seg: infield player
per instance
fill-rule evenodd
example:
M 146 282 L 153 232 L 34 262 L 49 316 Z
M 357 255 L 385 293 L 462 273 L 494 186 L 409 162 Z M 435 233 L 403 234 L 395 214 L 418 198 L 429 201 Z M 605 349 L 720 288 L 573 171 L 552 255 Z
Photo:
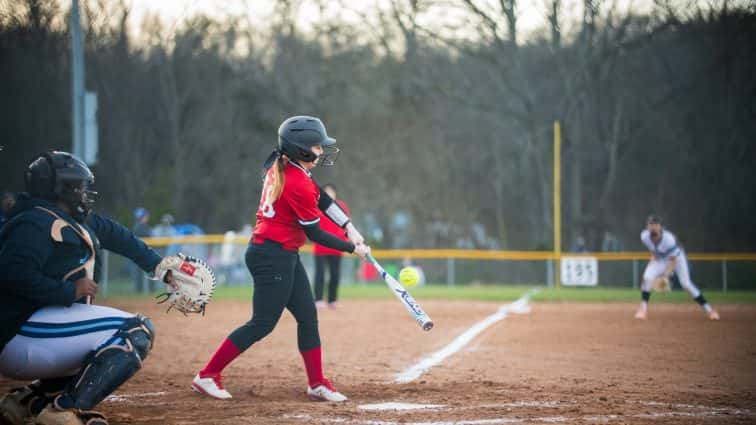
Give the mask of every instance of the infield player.
M 296 116 L 284 120 L 278 131 L 278 147 L 266 161 L 262 195 L 256 215 L 257 219 L 245 257 L 246 264 L 254 280 L 253 313 L 250 320 L 232 332 L 223 340 L 207 363 L 193 379 L 192 388 L 196 391 L 222 400 L 233 397 L 223 386 L 221 374 L 225 367 L 253 344 L 269 334 L 275 327 L 284 309 L 288 309 L 296 319 L 298 348 L 303 359 L 308 381 L 307 394 L 312 400 L 339 402 L 348 399 L 339 393 L 323 374 L 321 349 L 316 308 L 307 274 L 300 260 L 298 250 L 307 239 L 340 251 L 353 253 L 363 258 L 371 251 L 350 221 L 345 211 L 315 184 L 310 172 L 316 165 L 331 165 L 338 151 L 320 119 L 307 116 Z M 344 241 L 322 230 L 319 224 L 320 210 L 345 231 L 349 240 Z
M 634 318 L 643 320 L 647 319 L 648 306 L 653 282 L 656 278 L 663 277 L 669 279 L 672 273 L 676 274 L 681 285 L 694 299 L 700 305 L 711 320 L 719 320 L 719 315 L 706 300 L 701 292 L 692 281 L 690 277 L 688 263 L 684 250 L 679 244 L 675 235 L 663 227 L 661 218 L 656 215 L 652 215 L 647 218 L 646 229 L 641 232 L 641 241 L 650 250 L 651 258 L 643 274 L 642 293 L 642 300 L 639 308 Z
M 90 212 L 95 192 L 90 190 L 95 178 L 88 167 L 76 157 L 66 152 L 52 151 L 38 156 L 29 165 L 26 172 L 27 194 L 20 194 L 9 221 L 0 232 L 0 287 L 4 291 L 0 303 L 0 374 L 13 379 L 35 381 L 4 396 L 0 402 L 0 420 L 13 425 L 30 422 L 46 425 L 108 424 L 106 418 L 93 410 L 96 405 L 138 371 L 152 346 L 155 334 L 152 322 L 144 316 L 88 303 L 97 293 L 95 275 L 101 249 L 107 249 L 131 259 L 145 271 L 152 271 L 162 259 L 125 227 L 108 218 Z

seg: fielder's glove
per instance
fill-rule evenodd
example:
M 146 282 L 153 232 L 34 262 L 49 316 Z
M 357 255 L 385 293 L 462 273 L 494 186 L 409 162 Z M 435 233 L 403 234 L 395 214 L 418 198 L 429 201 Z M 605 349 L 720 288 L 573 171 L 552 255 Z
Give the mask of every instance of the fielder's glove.
M 661 276 L 656 278 L 652 282 L 652 287 L 654 291 L 659 292 L 671 292 L 671 284 L 669 278 L 665 276 Z
M 205 307 L 209 302 L 216 286 L 216 279 L 212 271 L 207 264 L 196 258 L 179 253 L 178 255 L 167 256 L 156 266 L 155 273 L 156 279 L 166 282 L 166 277 L 170 274 L 174 283 L 168 288 L 166 292 L 157 296 L 158 303 L 165 303 L 169 305 L 168 312 L 173 308 L 185 314 L 190 313 L 200 313 L 204 315 Z

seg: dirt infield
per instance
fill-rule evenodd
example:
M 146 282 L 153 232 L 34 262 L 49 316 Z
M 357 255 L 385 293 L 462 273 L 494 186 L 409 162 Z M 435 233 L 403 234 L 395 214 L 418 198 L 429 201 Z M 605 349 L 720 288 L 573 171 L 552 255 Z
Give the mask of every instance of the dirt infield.
M 177 313 L 165 314 L 160 308 L 144 301 L 114 301 L 113 306 L 150 315 L 159 329 L 156 344 L 142 371 L 100 406 L 114 424 L 287 424 L 334 423 L 371 425 L 402 423 L 506 424 L 513 423 L 602 423 L 663 424 L 704 423 L 756 423 L 756 306 L 719 306 L 723 321 L 709 323 L 695 305 L 651 305 L 650 321 L 640 322 L 633 319 L 635 304 L 533 304 L 530 314 L 511 314 L 496 323 L 451 357 L 407 385 L 394 383 L 396 374 L 443 347 L 480 320 L 496 312 L 498 304 L 479 302 L 421 301 L 437 324 L 429 334 L 419 330 L 396 300 L 345 301 L 338 310 L 320 311 L 326 373 L 350 401 L 339 405 L 309 402 L 304 394 L 306 377 L 296 347 L 296 324 L 287 312 L 274 333 L 246 352 L 225 371 L 225 384 L 234 397 L 232 401 L 216 401 L 189 391 L 190 380 L 226 334 L 249 317 L 250 303 L 223 301 L 211 303 L 207 316 L 186 318 Z M 369 410 L 374 404 L 390 402 L 437 405 L 419 410 Z M 18 382 L 0 381 L 3 390 Z

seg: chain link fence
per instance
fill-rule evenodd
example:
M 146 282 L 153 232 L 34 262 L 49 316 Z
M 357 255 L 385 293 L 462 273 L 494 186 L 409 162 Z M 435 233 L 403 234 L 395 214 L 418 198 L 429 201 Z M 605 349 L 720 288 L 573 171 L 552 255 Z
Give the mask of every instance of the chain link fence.
M 403 266 L 412 265 L 421 271 L 421 283 L 433 285 L 490 285 L 515 284 L 555 286 L 559 284 L 559 264 L 553 252 L 454 250 L 375 250 L 374 254 L 389 272 L 396 275 Z M 244 262 L 247 241 L 246 237 L 217 235 L 208 235 L 199 237 L 165 238 L 150 238 L 145 240 L 162 255 L 180 252 L 205 259 L 214 270 L 220 285 L 251 285 L 253 282 Z M 732 254 L 688 254 L 691 277 L 699 288 L 709 290 L 756 290 L 756 253 Z M 582 253 L 579 257 L 596 259 L 596 284 L 601 287 L 638 288 L 648 259 L 648 253 L 637 252 L 633 253 Z M 147 279 L 145 274 L 129 261 L 115 254 L 109 253 L 103 256 L 101 282 L 106 295 L 127 295 L 141 293 L 153 293 L 162 289 L 162 284 Z M 343 255 L 342 264 L 341 283 L 349 284 L 380 279 L 368 265 L 351 255 Z M 299 253 L 312 282 L 314 274 L 314 260 L 310 247 L 306 246 Z

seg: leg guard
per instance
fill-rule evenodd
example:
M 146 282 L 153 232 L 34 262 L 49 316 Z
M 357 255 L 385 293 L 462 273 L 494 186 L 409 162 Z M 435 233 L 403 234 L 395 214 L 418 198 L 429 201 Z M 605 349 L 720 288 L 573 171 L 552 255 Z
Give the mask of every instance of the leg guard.
M 125 382 L 141 368 L 142 361 L 147 355 L 152 346 L 154 338 L 154 329 L 151 319 L 138 315 L 126 321 L 122 327 L 104 344 L 86 358 L 80 371 L 75 378 L 71 381 L 62 394 L 55 398 L 52 406 L 58 409 L 75 409 L 87 411 L 92 409 L 107 396 Z

